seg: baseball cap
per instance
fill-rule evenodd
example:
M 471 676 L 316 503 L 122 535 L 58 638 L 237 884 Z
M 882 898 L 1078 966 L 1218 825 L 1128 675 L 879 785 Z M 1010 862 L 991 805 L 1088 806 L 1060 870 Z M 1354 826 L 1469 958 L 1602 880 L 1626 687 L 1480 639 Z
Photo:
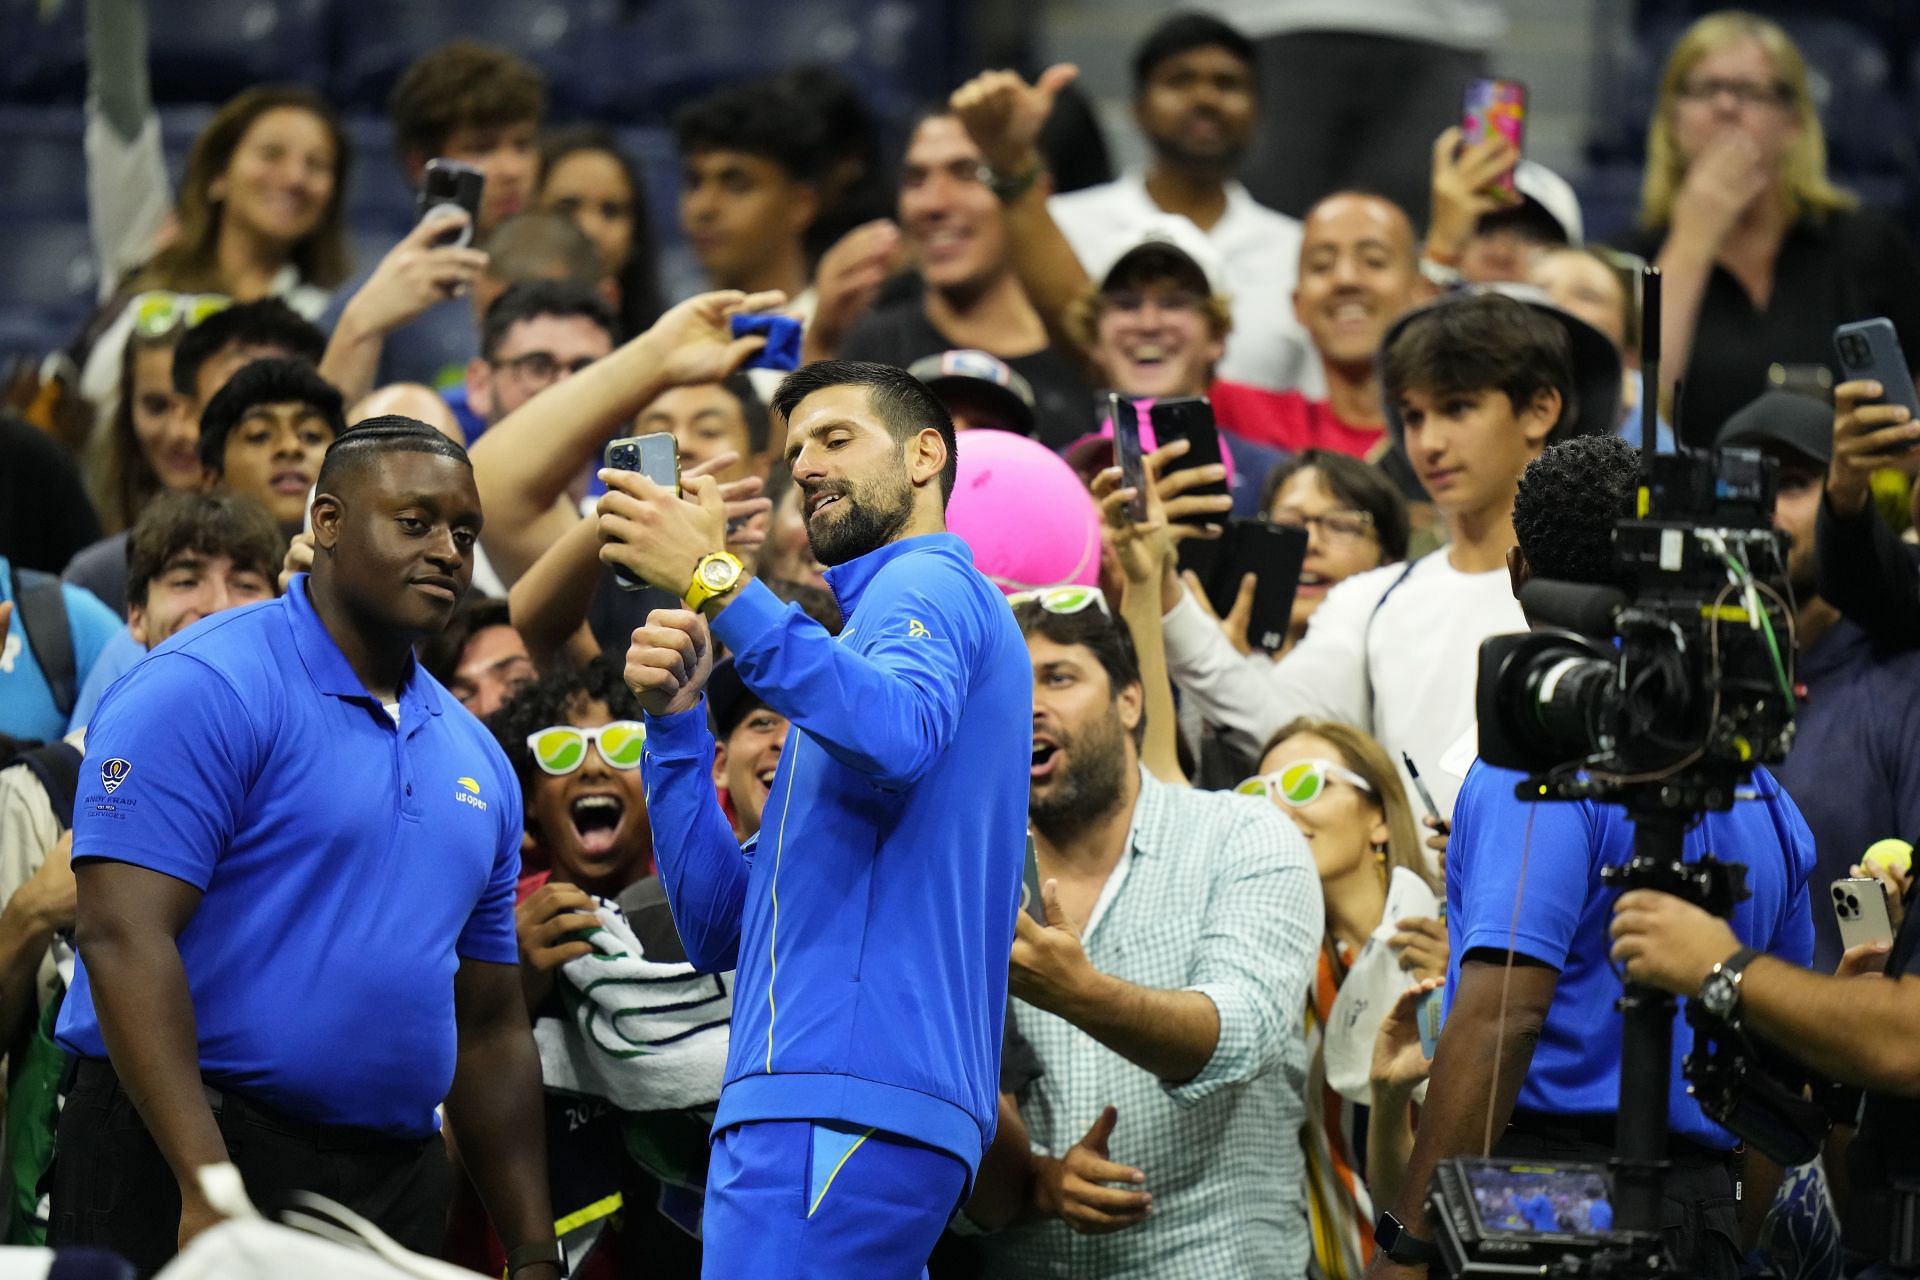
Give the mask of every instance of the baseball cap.
M 907 372 L 928 386 L 943 403 L 977 404 L 1020 434 L 1031 435 L 1036 425 L 1034 392 L 1028 380 L 1004 361 L 982 350 L 954 349 L 924 357 L 912 363 Z
M 1161 213 L 1146 222 L 1137 236 L 1100 271 L 1094 274 L 1102 292 L 1117 288 L 1122 281 L 1142 275 L 1161 276 L 1178 280 L 1199 294 L 1229 296 L 1225 281 L 1223 260 L 1209 238 L 1189 219 L 1181 215 Z
M 1584 224 L 1578 197 L 1564 178 L 1545 166 L 1530 160 L 1522 160 L 1517 164 L 1514 174 L 1515 190 L 1522 198 L 1524 208 L 1538 217 L 1543 217 L 1557 227 L 1568 246 L 1579 248 L 1584 242 Z
M 1772 388 L 1735 412 L 1721 427 L 1715 438 L 1716 447 L 1740 446 L 1772 451 L 1784 449 L 1825 467 L 1832 459 L 1833 410 L 1810 396 Z

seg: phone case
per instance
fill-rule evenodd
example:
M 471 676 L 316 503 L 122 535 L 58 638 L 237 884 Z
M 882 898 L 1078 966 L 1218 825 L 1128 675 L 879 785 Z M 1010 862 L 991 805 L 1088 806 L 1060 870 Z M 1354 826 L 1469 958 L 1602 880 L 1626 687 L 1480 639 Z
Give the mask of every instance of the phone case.
M 1876 318 L 1842 324 L 1835 329 L 1834 341 L 1839 367 L 1838 382 L 1872 378 L 1881 383 L 1885 393 L 1877 403 L 1901 405 L 1907 408 L 1914 420 L 1920 420 L 1920 399 L 1916 398 L 1912 373 L 1903 352 L 1896 329 L 1888 318 Z
M 1463 144 L 1471 146 L 1493 136 L 1505 137 L 1517 150 L 1523 149 L 1527 99 L 1526 86 L 1518 81 L 1495 79 L 1476 79 L 1468 83 L 1463 102 L 1462 127 Z M 1500 189 L 1510 194 L 1514 192 L 1514 172 L 1508 169 L 1494 184 Z
M 1416 1022 L 1423 1054 L 1430 1059 L 1435 1055 L 1442 1028 L 1444 987 L 1436 987 L 1421 997 L 1417 1007 Z
M 1892 941 L 1893 931 L 1883 883 L 1872 877 L 1838 879 L 1832 882 L 1831 890 L 1834 909 L 1844 949 L 1868 943 Z
M 1229 525 L 1230 552 L 1224 556 L 1208 592 L 1222 618 L 1234 603 L 1242 576 L 1252 572 L 1257 579 L 1247 638 L 1253 646 L 1270 652 L 1284 645 L 1300 574 L 1309 543 L 1305 530 L 1258 520 L 1234 520 Z
M 615 438 L 606 445 L 603 463 L 607 469 L 635 472 L 646 476 L 656 483 L 679 492 L 679 465 L 676 438 L 669 432 L 654 432 L 643 436 Z M 612 572 L 618 586 L 624 590 L 637 591 L 648 585 L 617 567 L 613 567 Z
M 443 209 L 463 210 L 467 216 L 464 226 L 435 239 L 433 247 L 465 247 L 472 243 L 476 233 L 485 176 L 478 168 L 458 161 L 436 158 L 426 165 L 417 202 L 416 223 L 430 220 Z
M 1157 448 L 1183 439 L 1189 442 L 1189 452 L 1168 463 L 1168 471 L 1224 464 L 1223 447 L 1210 403 L 1205 397 L 1178 397 L 1159 400 L 1151 407 L 1150 416 Z M 1230 491 L 1223 480 L 1187 491 L 1189 496 L 1226 496 Z M 1182 518 L 1183 523 L 1197 526 L 1220 523 L 1220 517 L 1196 514 Z
M 1108 398 L 1110 414 L 1114 429 L 1115 457 L 1122 474 L 1122 485 L 1135 490 L 1136 496 L 1129 504 L 1130 517 L 1137 523 L 1147 519 L 1147 500 L 1143 449 L 1140 437 L 1138 408 L 1132 401 L 1116 393 L 1110 393 Z

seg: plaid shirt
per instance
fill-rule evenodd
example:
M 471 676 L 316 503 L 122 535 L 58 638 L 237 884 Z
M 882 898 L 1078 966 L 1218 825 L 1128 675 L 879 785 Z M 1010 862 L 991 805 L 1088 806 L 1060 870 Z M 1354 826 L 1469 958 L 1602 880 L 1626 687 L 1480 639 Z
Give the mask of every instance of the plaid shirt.
M 1202 991 L 1218 1008 L 1221 1032 L 1213 1055 L 1198 1077 L 1180 1086 L 1167 1085 L 1069 1023 L 1017 1000 L 1010 1003 L 1018 1030 L 1035 1048 L 1046 1071 L 1018 1100 L 1034 1147 L 1060 1157 L 1080 1139 L 1107 1104 L 1119 1109 L 1110 1158 L 1143 1170 L 1154 1207 L 1144 1223 L 1114 1234 L 1082 1237 L 1057 1220 L 1018 1227 L 988 1238 L 990 1274 L 999 1280 L 1026 1276 L 1224 1280 L 1303 1276 L 1311 1253 L 1300 1136 L 1308 1061 L 1300 1020 L 1323 937 L 1323 907 L 1315 867 L 1300 832 L 1265 799 L 1175 788 L 1143 773 L 1129 843 L 1094 909 L 1084 941 L 1095 968 L 1141 987 Z

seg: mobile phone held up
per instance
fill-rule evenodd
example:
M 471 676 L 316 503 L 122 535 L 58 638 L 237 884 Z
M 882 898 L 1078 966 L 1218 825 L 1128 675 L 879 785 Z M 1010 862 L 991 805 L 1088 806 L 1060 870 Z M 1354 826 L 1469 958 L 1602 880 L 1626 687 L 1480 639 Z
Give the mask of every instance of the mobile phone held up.
M 676 437 L 671 432 L 656 432 L 641 436 L 617 438 L 607 444 L 604 456 L 605 465 L 608 469 L 636 472 L 664 487 L 679 493 L 679 463 Z M 613 572 L 618 587 L 631 591 L 643 589 L 647 584 L 614 567 Z
M 479 169 L 459 161 L 437 158 L 427 162 L 418 197 L 416 223 L 437 219 L 454 210 L 465 211 L 467 218 L 463 226 L 450 229 L 434 241 L 434 247 L 467 247 L 473 242 L 476 232 L 484 184 L 484 175 Z
M 1157 400 L 1149 411 L 1156 447 L 1163 447 L 1177 440 L 1187 440 L 1190 447 L 1184 455 L 1167 461 L 1166 472 L 1224 464 L 1223 448 L 1209 399 L 1203 397 L 1175 397 Z M 1223 479 L 1187 490 L 1187 496 L 1227 496 L 1229 489 Z M 1183 523 L 1202 526 L 1222 523 L 1223 516 L 1197 513 L 1182 518 Z
M 1216 552 L 1193 564 L 1216 614 L 1224 619 L 1234 606 L 1244 575 L 1255 575 L 1256 587 L 1246 636 L 1250 645 L 1271 652 L 1283 648 L 1290 628 L 1292 608 L 1308 544 L 1306 529 L 1258 520 L 1230 520 L 1220 541 L 1207 545 Z
M 1906 406 L 1913 421 L 1920 421 L 1920 399 L 1916 398 L 1912 372 L 1905 357 L 1894 324 L 1884 316 L 1842 324 L 1835 329 L 1834 342 L 1841 382 L 1869 379 L 1879 382 L 1883 389 L 1883 396 L 1873 403 Z M 1920 451 L 1920 444 L 1915 444 L 1907 452 Z
M 1527 89 L 1523 83 L 1512 80 L 1477 78 L 1468 83 L 1464 96 L 1461 127 L 1463 145 L 1472 146 L 1492 137 L 1504 137 L 1518 153 L 1523 149 L 1527 104 Z M 1514 170 L 1508 168 L 1493 185 L 1509 196 L 1515 194 Z
M 1888 943 L 1894 935 L 1884 885 L 1875 877 L 1837 878 L 1831 885 L 1832 899 L 1843 947 L 1849 949 L 1868 943 Z
M 1114 430 L 1116 460 L 1121 472 L 1122 487 L 1132 489 L 1135 495 L 1129 504 L 1129 518 L 1137 524 L 1147 519 L 1147 488 L 1138 409 L 1133 401 L 1117 393 L 1110 393 L 1108 397 L 1109 411 Z

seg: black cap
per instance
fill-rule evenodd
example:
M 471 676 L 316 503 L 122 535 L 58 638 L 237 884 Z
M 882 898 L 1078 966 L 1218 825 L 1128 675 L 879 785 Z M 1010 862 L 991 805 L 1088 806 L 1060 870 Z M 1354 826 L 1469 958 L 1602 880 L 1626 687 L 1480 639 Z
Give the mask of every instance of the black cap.
M 1788 451 L 1825 468 L 1832 458 L 1833 409 L 1808 395 L 1772 388 L 1738 410 L 1722 426 L 1714 439 L 1716 447 L 1741 446 L 1772 452 Z
M 714 665 L 708 679 L 706 694 L 716 740 L 724 741 L 754 709 L 766 704 L 746 686 L 738 673 L 733 659 L 729 658 Z

